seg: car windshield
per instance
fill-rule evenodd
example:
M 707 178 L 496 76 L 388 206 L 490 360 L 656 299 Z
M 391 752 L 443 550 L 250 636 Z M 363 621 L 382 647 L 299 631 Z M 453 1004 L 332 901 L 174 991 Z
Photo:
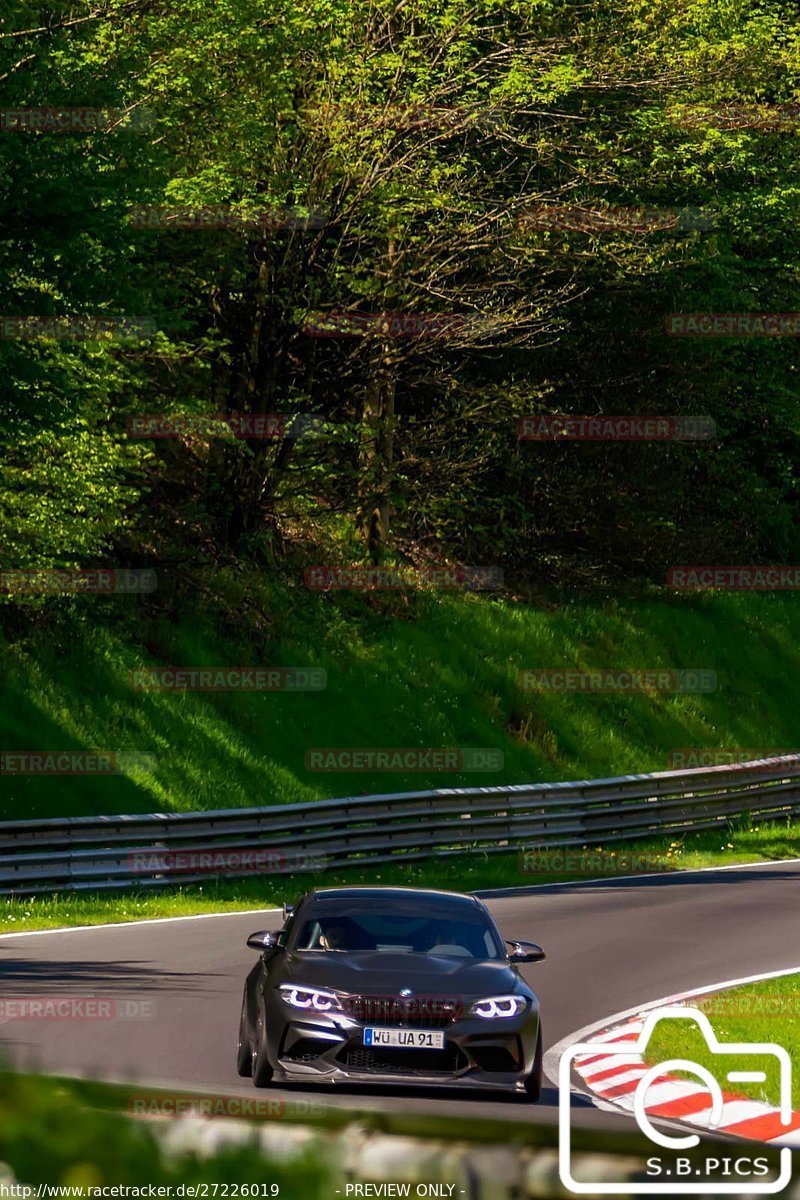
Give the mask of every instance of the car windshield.
M 302 922 L 294 940 L 293 950 L 300 951 L 412 953 L 462 958 L 497 959 L 505 956 L 502 943 L 479 909 L 468 915 L 438 915 L 403 914 L 391 909 L 376 911 L 373 906 L 369 913 L 323 912 Z

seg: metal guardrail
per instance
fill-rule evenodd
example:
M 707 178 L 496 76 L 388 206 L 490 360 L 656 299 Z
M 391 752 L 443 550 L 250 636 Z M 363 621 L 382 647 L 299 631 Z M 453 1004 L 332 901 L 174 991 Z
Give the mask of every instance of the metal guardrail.
M 800 811 L 800 756 L 787 756 L 722 766 L 587 781 L 456 789 L 357 797 L 281 806 L 199 812 L 99 816 L 0 822 L 0 894 L 29 894 L 52 891 L 146 887 L 265 874 L 292 874 L 304 870 L 327 870 L 451 856 L 475 849 L 487 853 L 574 846 L 724 826 L 729 819 L 744 816 L 779 818 Z

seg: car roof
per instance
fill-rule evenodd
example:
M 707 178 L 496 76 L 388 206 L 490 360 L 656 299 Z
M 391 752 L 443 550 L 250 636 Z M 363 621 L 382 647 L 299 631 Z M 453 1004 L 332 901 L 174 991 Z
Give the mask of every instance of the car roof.
M 434 902 L 445 902 L 448 906 L 470 908 L 484 908 L 482 903 L 475 895 L 437 889 L 426 889 L 385 885 L 381 886 L 366 886 L 318 888 L 311 890 L 306 894 L 306 902 L 337 900 L 365 900 L 390 898 L 399 902 L 424 903 L 426 898 Z
M 464 904 L 475 905 L 480 903 L 476 896 L 461 892 L 448 892 L 443 888 L 411 888 L 391 887 L 389 883 L 379 887 L 372 887 L 370 883 L 362 887 L 340 888 L 313 888 L 307 895 L 314 896 L 352 896 L 366 900 L 371 896 L 397 896 L 397 899 L 419 900 L 424 896 L 434 896 L 449 900 L 463 900 Z

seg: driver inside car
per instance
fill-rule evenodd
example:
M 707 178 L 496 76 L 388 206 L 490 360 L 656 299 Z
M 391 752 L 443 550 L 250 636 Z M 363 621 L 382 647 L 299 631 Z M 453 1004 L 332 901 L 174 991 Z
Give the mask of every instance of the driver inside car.
M 338 918 L 323 923 L 319 939 L 319 946 L 325 950 L 355 952 L 375 949 L 375 942 L 357 922 L 344 918 Z
M 330 922 L 326 924 L 324 932 L 320 934 L 319 941 L 320 947 L 325 950 L 336 951 L 343 951 L 347 948 L 346 943 L 347 932 L 343 924 L 336 922 Z

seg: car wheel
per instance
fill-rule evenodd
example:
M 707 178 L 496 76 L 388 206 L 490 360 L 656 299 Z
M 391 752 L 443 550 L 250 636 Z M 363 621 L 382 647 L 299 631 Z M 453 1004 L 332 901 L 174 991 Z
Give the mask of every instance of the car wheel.
M 540 1023 L 538 1031 L 535 1055 L 532 1070 L 525 1080 L 524 1086 L 527 1099 L 531 1102 L 538 1102 L 541 1095 L 543 1075 L 543 1055 L 542 1028 Z
M 240 1019 L 237 1052 L 237 1073 L 243 1077 L 252 1077 L 252 1051 L 247 1026 L 246 993 L 243 998 Z
M 252 1059 L 252 1077 L 255 1087 L 264 1087 L 271 1081 L 273 1070 L 269 1062 L 267 1051 L 267 1035 L 264 1005 L 263 1000 L 259 1007 L 255 1038 L 255 1052 Z

